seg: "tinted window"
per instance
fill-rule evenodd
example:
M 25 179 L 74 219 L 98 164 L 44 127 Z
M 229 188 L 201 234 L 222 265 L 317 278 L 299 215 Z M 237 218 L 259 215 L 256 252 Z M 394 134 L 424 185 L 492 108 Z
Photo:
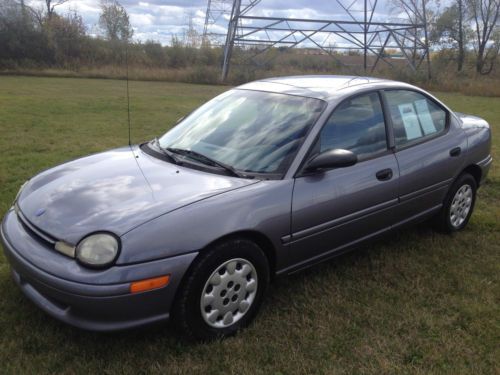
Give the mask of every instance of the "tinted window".
M 446 112 L 434 102 L 418 92 L 402 90 L 392 90 L 386 92 L 386 96 L 389 107 L 394 129 L 395 142 L 397 146 L 400 146 L 419 141 L 428 137 L 431 137 L 444 131 L 446 123 Z
M 320 136 L 320 153 L 332 149 L 344 149 L 349 150 L 356 154 L 360 160 L 373 155 L 387 149 L 384 119 L 381 104 L 377 93 L 371 93 L 358 96 L 343 102 L 337 107 L 328 121 L 322 130 Z

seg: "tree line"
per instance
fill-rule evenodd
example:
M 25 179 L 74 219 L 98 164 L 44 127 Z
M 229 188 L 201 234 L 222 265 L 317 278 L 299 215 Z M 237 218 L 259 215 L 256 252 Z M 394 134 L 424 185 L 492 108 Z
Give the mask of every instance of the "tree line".
M 35 7 L 27 5 L 24 0 L 0 0 L 0 68 L 6 69 L 27 68 L 45 68 L 50 67 L 68 69 L 76 69 L 87 66 L 95 66 L 124 65 L 127 51 L 130 64 L 151 67 L 179 68 L 188 65 L 200 64 L 207 65 L 218 65 L 220 52 L 206 48 L 202 51 L 185 45 L 179 38 L 173 38 L 170 46 L 165 47 L 155 41 L 139 42 L 132 42 L 133 30 L 130 23 L 129 16 L 123 6 L 117 0 L 102 0 L 98 25 L 99 34 L 95 35 L 87 29 L 80 14 L 75 11 L 64 14 L 57 13 L 57 8 L 68 0 L 39 0 L 43 7 Z
M 430 41 L 442 49 L 454 51 L 454 58 L 456 62 L 458 72 L 463 70 L 466 57 L 468 51 L 474 55 L 476 72 L 482 74 L 489 74 L 493 70 L 498 59 L 500 47 L 500 0 L 455 0 L 452 4 L 434 16 L 434 21 L 431 26 Z
M 28 5 L 24 0 L 0 0 L 0 68 L 9 70 L 21 68 L 58 68 L 74 70 L 90 66 L 94 67 L 116 65 L 123 66 L 125 56 L 133 66 L 160 68 L 219 67 L 222 52 L 220 48 L 212 48 L 206 43 L 195 43 L 191 34 L 184 38 L 173 38 L 170 46 L 164 46 L 154 41 L 132 42 L 133 32 L 127 12 L 117 0 L 102 0 L 100 4 L 99 33 L 87 29 L 80 14 L 75 11 L 63 14 L 57 9 L 69 0 L 37 0 L 38 4 L 32 2 Z M 500 49 L 500 0 L 456 0 L 442 9 L 430 6 L 438 0 L 392 0 L 394 4 L 410 18 L 414 16 L 411 9 L 418 9 L 422 1 L 432 10 L 427 13 L 429 36 L 433 59 L 438 66 L 453 64 L 458 72 L 466 70 L 485 75 L 495 71 Z M 280 64 L 289 62 L 292 67 L 299 65 L 306 70 L 313 70 L 317 63 L 310 62 L 311 58 L 305 58 L 299 62 L 296 55 L 288 59 L 281 59 Z

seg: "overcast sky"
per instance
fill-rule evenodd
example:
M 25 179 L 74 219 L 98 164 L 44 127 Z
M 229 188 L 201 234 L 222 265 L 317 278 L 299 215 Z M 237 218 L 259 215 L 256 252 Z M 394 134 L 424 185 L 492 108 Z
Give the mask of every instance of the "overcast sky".
M 120 0 L 121 4 L 125 7 L 130 16 L 131 23 L 134 30 L 134 39 L 143 41 L 150 40 L 158 41 L 167 45 L 171 40 L 172 35 L 181 35 L 186 30 L 190 17 L 193 21 L 194 27 L 201 33 L 203 29 L 207 0 Z M 321 19 L 346 19 L 346 15 L 335 0 L 263 0 L 252 10 L 251 15 L 277 16 L 287 17 Z M 71 0 L 55 9 L 60 15 L 75 9 L 81 15 L 90 32 L 95 34 L 100 11 L 99 0 Z M 387 20 L 389 11 L 388 0 L 378 0 L 376 20 Z M 361 9 L 363 5 L 363 0 L 354 0 L 356 3 L 353 8 Z M 42 4 L 43 0 L 30 0 L 30 4 Z M 350 4 L 353 0 L 343 0 L 343 4 Z M 358 17 L 362 21 L 362 13 L 358 12 Z

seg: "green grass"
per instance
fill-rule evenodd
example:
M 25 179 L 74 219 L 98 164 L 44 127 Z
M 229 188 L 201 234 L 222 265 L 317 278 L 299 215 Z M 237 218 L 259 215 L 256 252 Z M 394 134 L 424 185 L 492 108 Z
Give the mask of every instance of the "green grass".
M 451 108 L 485 117 L 493 127 L 495 163 L 487 183 L 481 188 L 475 212 L 467 230 L 452 236 L 438 234 L 425 225 L 407 229 L 357 251 L 276 282 L 271 287 L 261 312 L 252 326 L 232 339 L 206 344 L 190 344 L 173 336 L 168 325 L 114 334 L 99 334 L 80 331 L 57 322 L 33 306 L 13 284 L 4 255 L 0 254 L 0 373 L 85 373 L 120 373 L 204 374 L 227 373 L 269 374 L 342 373 L 492 374 L 500 372 L 500 170 L 498 165 L 500 137 L 500 107 L 498 99 L 437 93 Z M 127 144 L 125 85 L 124 81 L 53 78 L 11 77 L 3 76 L 0 82 L 0 214 L 8 209 L 20 185 L 33 174 L 71 158 Z M 222 87 L 154 82 L 131 82 L 132 139 L 136 142 L 161 134 L 179 117 L 226 88 Z

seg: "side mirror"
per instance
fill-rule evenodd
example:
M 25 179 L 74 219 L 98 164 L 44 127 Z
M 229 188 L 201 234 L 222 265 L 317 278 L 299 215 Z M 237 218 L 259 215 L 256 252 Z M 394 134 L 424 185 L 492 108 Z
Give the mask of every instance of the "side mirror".
M 186 116 L 181 116 L 183 117 L 178 118 L 175 123 L 175 125 L 179 124 L 182 120 L 184 120 Z
M 330 169 L 337 168 L 341 168 L 351 166 L 358 162 L 357 155 L 352 152 L 348 150 L 342 149 L 332 149 L 324 152 L 312 158 L 307 164 L 305 169 L 309 172 L 320 170 Z

